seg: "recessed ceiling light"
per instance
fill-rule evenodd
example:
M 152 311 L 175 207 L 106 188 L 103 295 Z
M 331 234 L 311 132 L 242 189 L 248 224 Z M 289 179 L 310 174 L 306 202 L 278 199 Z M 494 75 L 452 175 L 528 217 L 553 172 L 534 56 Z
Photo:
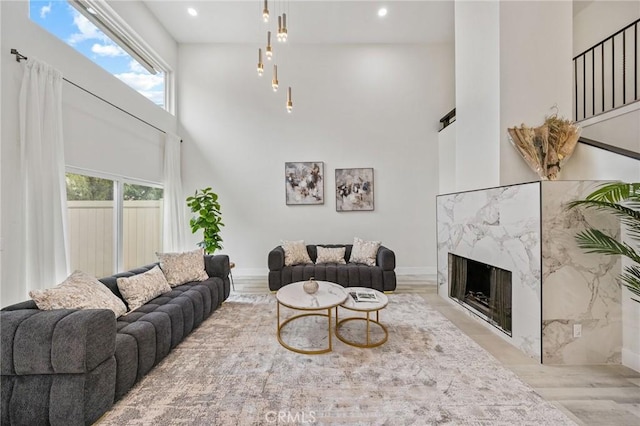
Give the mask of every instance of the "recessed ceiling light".
M 379 17 L 383 17 L 387 15 L 387 9 L 385 8 L 380 8 L 378 11 L 378 15 Z
M 194 17 L 198 15 L 198 14 L 197 10 L 191 7 L 190 6 L 187 10 L 187 13 L 188 11 L 189 15 L 194 16 Z

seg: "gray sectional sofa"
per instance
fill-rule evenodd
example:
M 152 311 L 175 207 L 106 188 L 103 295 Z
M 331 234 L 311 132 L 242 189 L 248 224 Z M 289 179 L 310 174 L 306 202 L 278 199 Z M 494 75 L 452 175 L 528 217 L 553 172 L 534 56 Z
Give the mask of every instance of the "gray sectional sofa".
M 116 319 L 111 310 L 62 310 L 40 311 L 32 300 L 6 307 L 0 311 L 1 339 L 1 402 L 0 409 L 2 425 L 80 425 L 93 423 L 160 361 L 195 328 L 214 312 L 230 293 L 229 260 L 227 255 L 207 256 L 205 258 L 205 268 L 209 278 L 203 281 L 183 284 L 152 300 L 133 312 Z M 147 266 L 101 279 L 102 283 L 123 300 L 116 283 L 117 277 L 128 277 L 148 271 L 157 264 Z
M 373 267 L 359 263 L 349 263 L 353 246 L 352 244 L 320 244 L 318 245 L 306 245 L 309 256 L 314 263 L 285 266 L 285 256 L 283 246 L 278 246 L 269 252 L 268 257 L 269 276 L 268 274 L 269 290 L 276 291 L 289 283 L 306 280 L 313 277 L 317 280 L 327 281 L 339 284 L 345 287 L 365 287 L 387 292 L 396 290 L 395 252 L 383 246 L 379 247 L 376 257 L 376 263 Z M 332 248 L 342 247 L 346 248 L 344 257 L 346 264 L 331 263 L 327 264 L 315 264 L 317 257 L 317 246 Z

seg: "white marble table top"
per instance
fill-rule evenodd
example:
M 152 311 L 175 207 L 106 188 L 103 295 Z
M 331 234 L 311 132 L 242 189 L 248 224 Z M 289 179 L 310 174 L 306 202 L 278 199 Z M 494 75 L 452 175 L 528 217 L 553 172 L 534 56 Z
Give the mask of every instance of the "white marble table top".
M 375 293 L 378 300 L 375 302 L 355 302 L 353 298 L 349 295 L 345 301 L 340 305 L 343 307 L 351 310 L 364 312 L 369 311 L 376 311 L 382 309 L 387 306 L 388 302 L 388 297 L 383 293 L 374 289 L 361 287 L 349 287 L 345 289 L 347 293 L 354 291 L 372 291 Z
M 310 310 L 328 309 L 339 305 L 347 299 L 347 294 L 344 288 L 340 285 L 324 281 L 317 281 L 319 285 L 318 292 L 311 294 L 306 293 L 303 288 L 304 281 L 289 284 L 279 289 L 276 295 L 278 302 L 293 309 Z

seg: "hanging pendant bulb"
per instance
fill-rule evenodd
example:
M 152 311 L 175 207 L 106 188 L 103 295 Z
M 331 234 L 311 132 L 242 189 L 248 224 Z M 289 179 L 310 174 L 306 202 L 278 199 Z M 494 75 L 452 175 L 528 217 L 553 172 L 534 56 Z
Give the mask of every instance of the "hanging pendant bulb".
M 264 0 L 263 17 L 263 21 L 266 23 L 270 22 L 269 21 L 269 13 L 268 4 L 268 0 Z
M 281 34 L 282 42 L 286 42 L 287 41 L 288 33 L 287 26 L 286 13 L 283 13 L 282 18 L 282 27 Z
M 286 106 L 288 114 L 289 113 L 291 113 L 293 108 L 292 97 L 292 91 L 291 87 L 288 87 L 287 98 L 287 102 Z
M 278 22 L 277 37 L 277 41 L 279 42 L 283 42 L 282 34 L 282 16 L 278 16 Z
M 278 84 L 277 69 L 277 65 L 274 64 L 273 71 L 272 87 L 274 92 L 276 92 L 278 89 Z
M 268 31 L 267 36 L 267 45 L 265 50 L 265 54 L 268 60 L 271 60 L 273 55 L 271 43 L 271 33 L 272 32 Z
M 257 71 L 259 76 L 261 77 L 263 74 L 264 70 L 264 66 L 262 58 L 262 50 L 263 49 L 259 48 L 258 60 Z

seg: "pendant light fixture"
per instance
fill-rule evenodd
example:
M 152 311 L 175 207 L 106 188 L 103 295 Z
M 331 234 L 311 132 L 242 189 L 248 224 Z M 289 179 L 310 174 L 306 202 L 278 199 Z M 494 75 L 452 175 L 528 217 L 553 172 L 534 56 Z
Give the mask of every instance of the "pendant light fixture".
M 282 16 L 279 15 L 277 19 L 278 20 L 277 39 L 278 42 L 282 42 L 283 41 L 282 36 Z
M 268 0 L 264 0 L 262 15 L 262 19 L 265 23 L 269 23 L 267 27 L 267 43 L 264 48 L 264 52 L 267 61 L 272 61 L 274 54 L 274 50 L 271 37 L 272 33 L 271 29 L 276 25 L 276 19 L 271 20 L 274 24 L 270 24 L 270 15 Z M 282 10 L 283 9 L 288 11 L 288 5 L 282 9 L 277 5 L 274 17 L 277 16 L 277 32 L 276 34 L 278 43 L 284 43 L 288 40 L 287 13 Z M 292 90 L 292 86 L 284 85 L 287 87 L 285 107 L 288 113 L 292 113 L 293 109 Z M 263 47 L 258 48 L 258 56 L 257 73 L 262 78 L 265 69 L 263 59 Z M 273 73 L 271 83 L 272 89 L 275 93 L 279 90 L 278 67 L 274 62 L 273 67 Z M 277 13 L 282 12 L 281 15 Z
M 273 72 L 272 87 L 274 92 L 276 92 L 278 89 L 278 84 L 277 69 L 277 65 L 274 64 L 273 68 Z
M 263 74 L 264 70 L 264 66 L 262 58 L 262 50 L 263 49 L 259 48 L 258 60 L 257 71 L 259 76 L 261 77 Z
M 286 42 L 288 37 L 287 24 L 286 13 L 283 13 L 282 16 L 282 23 L 281 36 L 281 40 L 282 42 Z
M 287 101 L 286 106 L 288 114 L 289 113 L 291 113 L 293 108 L 292 97 L 292 91 L 291 87 L 288 87 L 287 96 Z
M 269 30 L 267 33 L 267 45 L 265 50 L 265 54 L 268 60 L 271 60 L 272 58 L 273 53 L 271 43 L 271 33 Z

